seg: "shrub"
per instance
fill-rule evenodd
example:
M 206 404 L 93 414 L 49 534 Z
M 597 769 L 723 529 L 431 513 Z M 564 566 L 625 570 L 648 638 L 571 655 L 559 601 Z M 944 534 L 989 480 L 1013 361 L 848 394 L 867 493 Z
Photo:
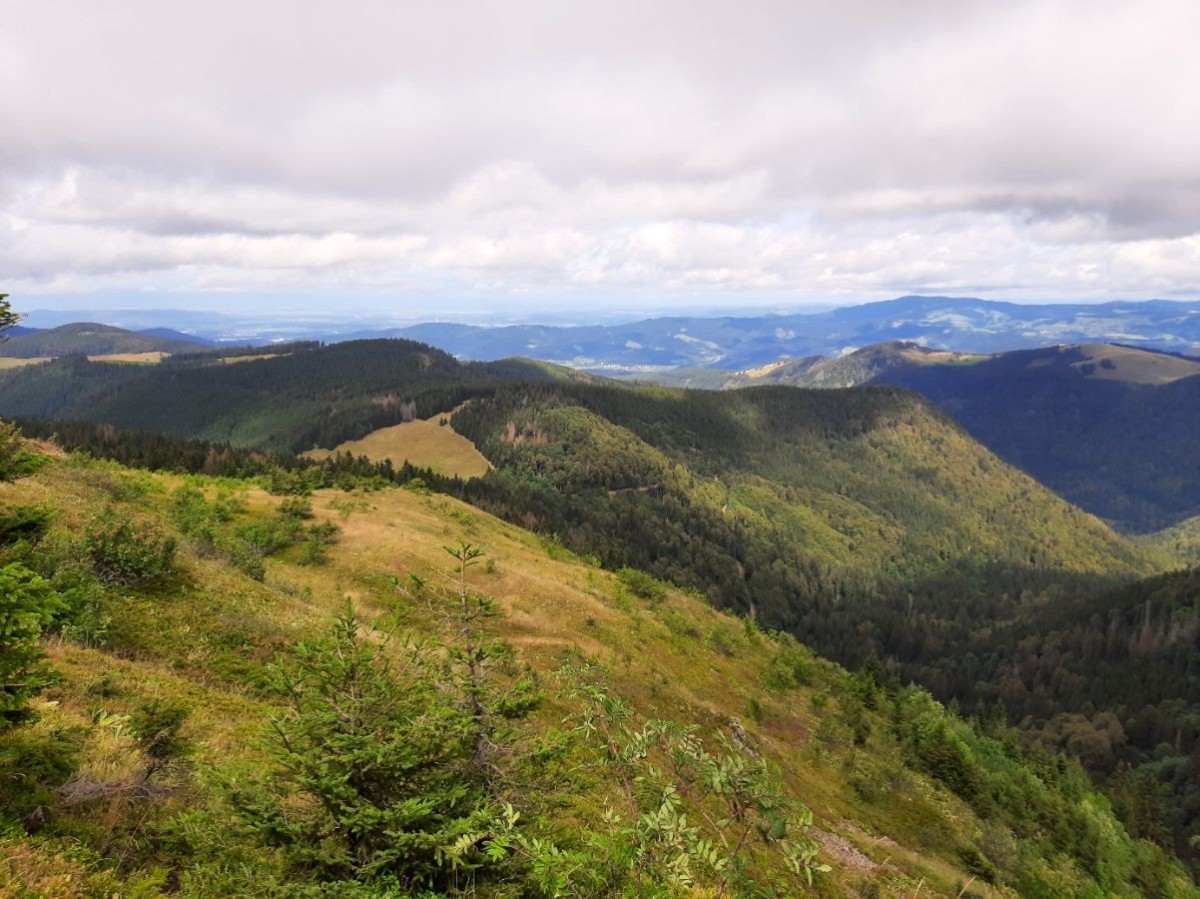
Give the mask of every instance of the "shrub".
M 152 526 L 136 524 L 119 516 L 110 509 L 85 538 L 85 552 L 91 560 L 97 577 L 102 583 L 113 586 L 132 586 L 158 582 L 168 577 L 172 570 L 177 547 L 174 539 L 163 535 Z
M 811 654 L 793 641 L 787 641 L 770 659 L 761 676 L 762 682 L 770 689 L 782 692 L 810 682 L 812 674 Z
M 315 486 L 310 475 L 304 471 L 288 471 L 276 468 L 272 472 L 266 482 L 265 487 L 270 494 L 278 496 L 285 496 L 306 497 L 312 494 Z
M 305 520 L 313 518 L 313 506 L 311 500 L 302 496 L 289 496 L 282 500 L 278 508 L 278 512 L 282 517 L 298 520 Z
M 642 571 L 624 566 L 617 572 L 618 576 L 627 589 L 636 596 L 651 601 L 661 601 L 666 595 L 668 587 L 665 583 Z
M 0 568 L 0 732 L 32 718 L 28 704 L 29 700 L 56 679 L 44 663 L 44 654 L 38 642 L 41 632 L 61 609 L 61 600 L 50 588 L 49 582 L 19 564 L 13 563 Z
M 0 509 L 0 548 L 23 542 L 27 544 L 36 542 L 44 537 L 53 513 L 43 507 L 18 505 Z
M 188 755 L 191 751 L 191 744 L 180 735 L 181 728 L 192 709 L 180 702 L 155 698 L 140 705 L 130 718 L 130 725 L 142 750 L 157 764 Z
M 0 807 L 7 816 L 18 818 L 32 811 L 38 806 L 51 806 L 55 800 L 54 788 L 67 781 L 77 768 L 77 756 L 84 743 L 85 729 L 77 728 L 46 730 L 39 728 L 22 728 L 0 734 Z
M 16 427 L 0 420 L 0 482 L 11 481 L 32 473 L 44 463 L 45 458 L 28 451 L 19 431 Z
M 296 873 L 316 873 L 322 880 L 373 882 L 395 878 L 408 891 L 449 886 L 464 864 L 468 869 L 485 861 L 476 850 L 451 859 L 450 851 L 460 837 L 475 832 L 490 820 L 486 792 L 468 763 L 473 751 L 471 714 L 437 684 L 438 659 L 423 646 L 404 646 L 394 663 L 385 644 L 367 638 L 361 622 L 350 614 L 339 618 L 330 636 L 319 643 L 299 645 L 296 667 L 279 672 L 275 684 L 287 712 L 275 721 L 269 744 L 279 770 L 270 787 L 245 785 L 234 789 L 231 799 L 250 829 L 266 844 L 279 848 Z

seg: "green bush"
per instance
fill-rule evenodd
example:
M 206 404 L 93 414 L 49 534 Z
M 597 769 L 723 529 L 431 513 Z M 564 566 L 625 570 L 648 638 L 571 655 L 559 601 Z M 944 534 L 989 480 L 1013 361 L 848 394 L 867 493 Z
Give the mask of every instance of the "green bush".
M 279 674 L 275 685 L 287 710 L 274 723 L 269 745 L 279 769 L 270 784 L 241 784 L 233 789 L 231 799 L 248 827 L 267 845 L 278 848 L 297 876 L 316 874 L 322 881 L 356 881 L 375 884 L 395 878 L 409 891 L 446 888 L 462 873 L 487 862 L 476 849 L 450 856 L 459 838 L 486 828 L 491 819 L 484 783 L 469 764 L 474 750 L 471 713 L 439 686 L 437 655 L 421 646 L 402 647 L 394 660 L 385 645 L 368 638 L 359 619 L 350 614 L 339 619 L 328 639 L 297 647 L 297 665 Z
M 666 596 L 668 585 L 641 570 L 625 567 L 618 570 L 618 576 L 627 589 L 636 596 L 649 601 L 660 601 Z
M 189 755 L 192 748 L 190 742 L 182 737 L 180 731 L 191 711 L 190 707 L 179 702 L 155 698 L 140 705 L 130 717 L 130 725 L 142 750 L 154 761 L 159 763 Z
M 50 510 L 36 506 L 15 505 L 0 509 L 0 549 L 20 543 L 29 544 L 37 542 L 45 535 L 52 517 Z
M 16 427 L 6 422 L 0 421 L 0 482 L 12 481 L 34 472 L 47 460 L 43 457 L 28 451 L 19 431 Z
M 28 701 L 56 678 L 44 663 L 44 654 L 38 641 L 43 630 L 62 609 L 61 599 L 51 590 L 49 582 L 20 564 L 11 563 L 0 568 L 0 732 L 29 720 L 32 716 Z
M 85 732 L 83 728 L 44 730 L 40 728 L 23 728 L 0 734 L 0 810 L 4 817 L 19 818 L 40 806 L 52 806 L 56 799 L 54 789 L 68 780 L 77 768 L 77 756 L 84 743 Z
M 313 518 L 313 506 L 311 500 L 302 496 L 290 496 L 283 499 L 278 508 L 278 512 L 282 517 L 299 520 L 305 520 Z
M 761 676 L 762 683 L 771 690 L 782 692 L 811 682 L 812 674 L 812 662 L 811 653 L 793 640 L 785 638 L 783 644 L 777 652 L 771 656 Z
M 91 560 L 97 577 L 102 583 L 112 586 L 135 586 L 161 582 L 171 574 L 177 548 L 175 540 L 162 534 L 151 526 L 137 524 L 121 517 L 111 510 L 102 516 L 95 526 L 85 537 L 84 546 L 86 554 Z

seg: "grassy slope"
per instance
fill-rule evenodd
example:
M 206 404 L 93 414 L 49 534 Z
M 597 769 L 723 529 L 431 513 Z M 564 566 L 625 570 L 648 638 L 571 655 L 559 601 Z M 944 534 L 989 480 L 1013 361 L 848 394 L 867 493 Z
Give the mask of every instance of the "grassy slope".
M 349 452 L 355 457 L 365 456 L 372 461 L 379 462 L 389 459 L 398 467 L 407 461 L 417 467 L 427 468 L 446 476 L 468 478 L 483 476 L 492 466 L 470 441 L 455 432 L 451 426 L 439 424 L 444 417 L 439 415 L 429 419 L 412 421 L 377 430 L 358 440 L 347 441 L 330 450 L 313 450 L 301 455 L 318 461 L 333 455 Z
M 1132 347 L 1106 344 L 1085 344 L 1078 347 L 1085 359 L 1070 364 L 1088 377 L 1104 380 L 1114 380 L 1136 384 L 1162 385 L 1200 374 L 1200 360 Z
M 980 841 L 985 828 L 958 799 L 909 769 L 885 743 L 854 750 L 836 716 L 846 681 L 833 667 L 816 661 L 809 685 L 776 694 L 763 688 L 761 678 L 776 648 L 771 640 L 677 591 L 654 606 L 630 597 L 613 576 L 585 566 L 555 547 L 452 499 L 394 490 L 368 496 L 350 512 L 330 508 L 346 495 L 323 492 L 314 498 L 318 517 L 337 520 L 345 532 L 327 567 L 306 568 L 272 558 L 264 585 L 248 579 L 221 562 L 185 555 L 183 582 L 158 594 L 125 593 L 111 599 L 112 631 L 107 651 L 60 641 L 49 646 L 50 656 L 66 679 L 44 696 L 38 732 L 73 726 L 85 733 L 84 774 L 104 780 L 137 771 L 129 737 L 97 720 L 98 711 L 126 714 L 148 695 L 182 699 L 195 708 L 184 733 L 197 747 L 195 785 L 145 811 L 118 805 L 64 814 L 59 826 L 32 842 L 3 837 L 8 863 L 0 867 L 0 892 L 8 896 L 18 884 L 35 894 L 87 895 L 104 880 L 96 874 L 84 893 L 88 854 L 76 843 L 108 845 L 107 857 L 118 856 L 127 815 L 148 814 L 147 822 L 189 811 L 193 825 L 222 816 L 215 783 L 232 772 L 263 772 L 258 742 L 272 707 L 255 688 L 267 662 L 294 641 L 321 629 L 347 602 L 382 625 L 391 620 L 418 631 L 431 629 L 429 605 L 396 588 L 394 579 L 418 575 L 435 587 L 445 581 L 444 543 L 465 539 L 485 546 L 496 570 L 475 576 L 476 588 L 492 594 L 505 612 L 496 629 L 514 644 L 519 658 L 544 675 L 570 651 L 580 651 L 608 665 L 614 690 L 628 697 L 639 711 L 721 729 L 730 716 L 741 716 L 755 742 L 784 770 L 787 783 L 815 811 L 820 828 L 847 841 L 825 859 L 835 868 L 816 888 L 820 895 L 856 895 L 873 883 L 886 895 L 954 896 L 970 876 L 961 870 L 960 852 Z M 108 465 L 59 462 L 14 485 L 0 485 L 0 503 L 44 504 L 56 510 L 58 534 L 77 533 L 111 503 L 130 516 L 167 526 L 160 513 L 178 478 L 133 473 Z M 247 846 L 213 843 L 201 831 L 202 851 L 231 864 L 270 871 L 276 860 Z M 184 894 L 201 894 L 214 883 L 210 869 L 184 872 L 180 884 Z M 246 493 L 251 515 L 269 513 L 279 501 L 253 488 Z M 889 784 L 866 799 L 851 783 L 864 780 Z M 745 717 L 751 698 L 762 702 L 761 726 Z M 549 726 L 564 712 L 553 700 L 541 718 Z M 132 872 L 150 886 L 162 878 L 148 869 Z M 1002 895 L 976 880 L 971 886 L 980 896 Z M 815 711 L 817 693 L 828 697 L 822 712 Z M 211 494 L 214 482 L 194 479 Z
M 51 357 L 31 357 L 27 358 L 0 358 L 0 371 L 22 368 L 27 366 L 40 364 L 51 361 Z
M 106 354 L 88 355 L 88 361 L 133 364 L 152 364 L 160 362 L 170 354 L 158 351 L 151 352 Z M 27 366 L 40 364 L 52 361 L 54 357 L 46 356 L 35 357 L 0 358 L 0 371 L 23 368 Z

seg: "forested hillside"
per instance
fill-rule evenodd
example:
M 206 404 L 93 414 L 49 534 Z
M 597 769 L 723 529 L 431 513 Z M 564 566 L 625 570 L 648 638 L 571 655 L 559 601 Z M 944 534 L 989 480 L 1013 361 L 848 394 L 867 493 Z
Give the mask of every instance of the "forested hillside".
M 1130 836 L 1075 763 L 1040 750 L 1022 751 L 1016 733 L 992 722 L 966 722 L 874 667 L 851 676 L 782 635 L 769 633 L 635 571 L 601 572 L 561 547 L 410 482 L 407 491 L 352 477 L 342 489 L 311 492 L 284 470 L 255 480 L 148 474 L 22 444 L 6 430 L 0 443 L 0 577 L 4 584 L 4 682 L 0 723 L 0 892 L 13 895 L 104 896 L 658 896 L 1195 896 L 1197 890 L 1175 861 L 1149 841 Z
M 953 415 L 972 435 L 1010 463 L 1025 470 L 1070 501 L 1132 532 L 1158 530 L 1200 513 L 1200 466 L 1195 465 L 1200 444 L 1200 377 L 1192 373 L 1200 367 L 1195 360 L 1137 350 L 1100 354 L 1093 347 L 1067 347 L 1006 353 L 972 365 L 925 365 L 891 369 L 874 380 L 915 389 Z
M 444 352 L 407 341 L 348 342 L 328 347 L 305 343 L 257 349 L 191 353 L 174 357 L 152 370 L 109 366 L 75 357 L 24 370 L 0 374 L 0 414 L 11 417 L 82 420 L 288 452 L 334 447 L 378 428 L 450 410 L 468 397 L 488 393 L 494 384 L 505 379 L 537 380 L 581 377 L 565 369 L 522 359 L 462 365 Z
M 871 346 L 837 358 L 803 358 L 712 379 L 709 373 L 681 372 L 675 379 L 716 388 L 735 388 L 767 383 L 830 388 L 869 384 L 903 386 L 917 391 L 949 413 L 985 446 L 1077 505 L 1129 532 L 1142 533 L 1163 529 L 1200 513 L 1200 468 L 1194 464 L 1200 417 L 1200 359 L 1124 345 L 1087 344 L 1008 352 L 985 356 L 940 351 L 904 341 Z
M 181 340 L 182 336 L 140 333 L 106 325 L 91 323 L 76 323 L 45 330 L 26 331 L 11 334 L 9 339 L 0 344 L 0 358 L 44 358 L 74 355 L 100 355 L 186 352 L 195 350 L 201 341 Z

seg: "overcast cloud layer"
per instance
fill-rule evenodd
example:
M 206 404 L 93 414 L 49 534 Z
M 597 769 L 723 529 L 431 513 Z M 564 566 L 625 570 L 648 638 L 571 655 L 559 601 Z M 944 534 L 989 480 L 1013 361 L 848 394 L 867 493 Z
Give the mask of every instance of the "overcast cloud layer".
M 912 292 L 949 292 L 1010 297 L 1168 297 L 1200 294 L 1200 3 L 1190 0 L 1051 2 L 827 2 L 378 3 L 9 3 L 0 1 L 0 291 L 48 296 L 129 290 L 318 296 L 334 291 L 390 298 L 479 298 L 479 303 L 580 302 L 593 297 L 863 299 Z

